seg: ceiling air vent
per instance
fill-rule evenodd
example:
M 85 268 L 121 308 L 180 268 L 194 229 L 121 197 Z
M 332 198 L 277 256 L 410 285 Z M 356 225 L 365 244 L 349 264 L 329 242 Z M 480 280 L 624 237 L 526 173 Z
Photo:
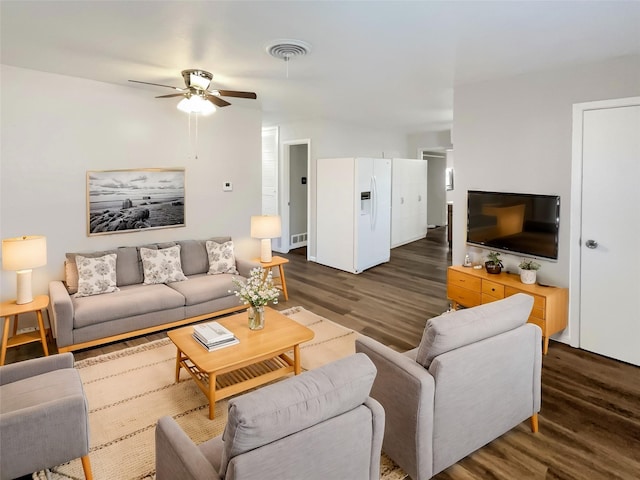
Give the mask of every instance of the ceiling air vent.
M 312 46 L 308 43 L 300 40 L 288 39 L 280 39 L 267 46 L 266 50 L 268 54 L 276 58 L 283 59 L 286 61 L 293 57 L 307 55 L 310 51 Z

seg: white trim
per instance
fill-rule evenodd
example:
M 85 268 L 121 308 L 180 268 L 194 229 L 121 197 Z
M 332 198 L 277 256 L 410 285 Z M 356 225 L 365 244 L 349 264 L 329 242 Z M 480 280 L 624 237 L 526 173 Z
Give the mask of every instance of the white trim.
M 580 347 L 581 262 L 580 262 L 581 254 L 582 200 L 583 138 L 583 116 L 586 111 L 640 105 L 640 97 L 630 97 L 626 98 L 580 103 L 573 105 L 572 150 L 571 183 L 571 205 L 569 275 L 569 327 L 562 336 L 568 339 L 570 345 L 574 347 Z

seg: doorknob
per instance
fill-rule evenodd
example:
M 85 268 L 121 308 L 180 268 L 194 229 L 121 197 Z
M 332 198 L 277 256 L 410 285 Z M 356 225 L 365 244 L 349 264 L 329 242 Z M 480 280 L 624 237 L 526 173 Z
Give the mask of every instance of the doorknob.
M 585 246 L 588 248 L 592 249 L 596 249 L 598 246 L 598 242 L 594 240 L 590 239 L 586 241 Z

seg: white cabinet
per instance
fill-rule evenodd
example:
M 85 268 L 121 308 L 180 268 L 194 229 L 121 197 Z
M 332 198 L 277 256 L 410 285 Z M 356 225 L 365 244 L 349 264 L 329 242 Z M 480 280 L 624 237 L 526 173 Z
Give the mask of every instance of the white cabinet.
M 392 163 L 392 201 L 391 224 L 391 244 L 392 248 L 423 238 L 427 233 L 427 172 L 428 162 L 424 160 L 393 158 Z

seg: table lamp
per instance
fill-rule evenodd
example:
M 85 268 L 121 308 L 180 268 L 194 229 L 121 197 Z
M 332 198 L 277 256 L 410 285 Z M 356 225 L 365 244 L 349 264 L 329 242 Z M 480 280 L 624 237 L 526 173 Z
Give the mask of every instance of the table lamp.
M 260 215 L 260 216 L 251 216 L 251 237 L 261 239 L 261 255 L 260 260 L 262 263 L 271 262 L 272 260 L 271 239 L 281 237 L 281 220 L 280 216 Z
M 31 281 L 32 269 L 46 265 L 47 261 L 46 236 L 23 236 L 21 237 L 2 239 L 2 268 L 5 270 L 16 271 L 17 275 L 17 304 L 25 304 L 33 301 Z

